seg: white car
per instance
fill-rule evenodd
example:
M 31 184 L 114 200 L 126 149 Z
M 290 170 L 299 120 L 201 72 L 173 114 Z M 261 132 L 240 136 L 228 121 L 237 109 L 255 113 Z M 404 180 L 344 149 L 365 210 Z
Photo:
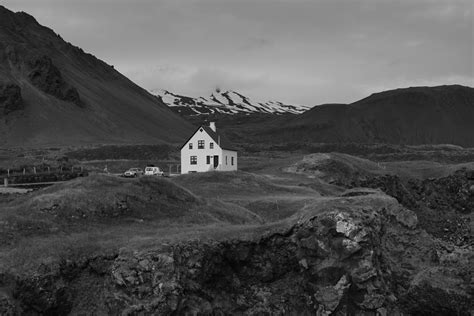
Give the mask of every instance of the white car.
M 126 177 L 137 177 L 143 175 L 143 170 L 140 168 L 130 168 L 130 169 L 124 172 L 123 176 Z
M 161 171 L 159 167 L 149 166 L 145 168 L 145 175 L 152 176 L 150 175 L 163 176 L 163 171 Z

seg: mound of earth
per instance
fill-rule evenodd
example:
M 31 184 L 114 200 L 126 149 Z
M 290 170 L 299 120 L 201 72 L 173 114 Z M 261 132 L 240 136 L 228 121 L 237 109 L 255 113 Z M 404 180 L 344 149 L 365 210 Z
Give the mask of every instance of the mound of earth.
M 385 195 L 369 194 L 364 196 L 328 198 L 310 204 L 291 218 L 279 223 L 256 228 L 244 238 L 237 232 L 212 240 L 192 240 L 163 245 L 138 251 L 113 251 L 97 255 L 87 255 L 75 261 L 67 260 L 46 263 L 41 266 L 41 273 L 17 276 L 5 272 L 0 275 L 0 313 L 47 314 L 195 315 L 230 314 L 261 315 L 348 315 L 469 315 L 473 310 L 472 289 L 469 260 L 472 249 L 462 249 L 436 239 L 417 227 L 417 215 L 398 204 L 396 200 Z
M 301 173 L 312 177 L 321 179 L 331 184 L 342 185 L 347 185 L 352 182 L 359 180 L 365 179 L 376 174 L 384 173 L 384 168 L 379 164 L 369 160 L 346 154 L 336 153 L 317 153 L 305 156 L 302 160 L 285 169 L 288 172 Z
M 97 225 L 107 228 L 125 224 L 154 224 L 163 225 L 229 223 L 236 224 L 257 223 L 261 221 L 258 216 L 241 207 L 223 202 L 200 198 L 182 187 L 166 179 L 155 177 L 143 177 L 136 179 L 127 179 L 102 175 L 95 175 L 84 178 L 80 178 L 46 188 L 10 202 L 0 215 L 1 231 L 0 237 L 4 243 L 12 243 L 23 236 L 54 235 L 64 232 L 80 231 L 85 227 Z
M 165 218 L 182 216 L 191 209 L 199 205 L 203 205 L 204 201 L 185 189 L 165 179 L 154 177 L 142 177 L 136 180 L 123 179 L 112 176 L 93 175 L 53 186 L 39 191 L 28 197 L 22 206 L 30 212 L 39 211 L 65 220 L 96 219 L 102 218 L 107 219 L 125 217 L 135 217 L 145 219 Z

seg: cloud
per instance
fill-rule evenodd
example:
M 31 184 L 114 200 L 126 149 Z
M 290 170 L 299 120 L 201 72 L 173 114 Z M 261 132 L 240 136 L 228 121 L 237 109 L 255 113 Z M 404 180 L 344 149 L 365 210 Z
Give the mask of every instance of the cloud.
M 264 48 L 268 48 L 274 45 L 270 40 L 264 38 L 258 37 L 249 37 L 240 47 L 240 49 L 245 50 L 255 50 Z
M 221 89 L 236 90 L 248 90 L 257 88 L 265 82 L 265 76 L 257 73 L 246 73 L 248 72 L 241 73 L 235 70 L 227 71 L 221 69 L 211 68 L 201 68 L 194 73 L 189 80 L 189 84 L 202 91 L 211 91 L 216 87 L 220 87 Z
M 454 0 L 450 1 L 428 1 L 429 5 L 413 12 L 415 16 L 439 21 L 443 22 L 464 21 L 469 21 L 472 23 L 473 6 L 471 0 Z
M 146 89 L 162 88 L 184 94 L 207 95 L 218 85 L 225 89 L 237 90 L 259 99 L 275 99 L 290 103 L 352 102 L 380 89 L 402 87 L 407 85 L 456 83 L 472 84 L 473 70 L 472 59 L 473 23 L 472 0 L 376 0 L 322 0 L 318 1 L 298 0 L 102 0 L 5 0 L 1 2 L 8 8 L 30 13 L 65 39 L 104 60 Z

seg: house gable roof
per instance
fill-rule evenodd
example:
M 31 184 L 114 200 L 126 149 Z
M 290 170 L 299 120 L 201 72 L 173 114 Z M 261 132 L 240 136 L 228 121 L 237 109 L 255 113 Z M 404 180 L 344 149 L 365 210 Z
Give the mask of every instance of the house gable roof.
M 191 136 L 184 143 L 181 147 L 180 150 L 186 145 L 189 141 L 201 128 L 214 140 L 215 144 L 219 145 L 223 150 L 237 151 L 233 146 L 231 142 L 226 139 L 226 138 L 214 131 L 208 126 L 199 126 Z

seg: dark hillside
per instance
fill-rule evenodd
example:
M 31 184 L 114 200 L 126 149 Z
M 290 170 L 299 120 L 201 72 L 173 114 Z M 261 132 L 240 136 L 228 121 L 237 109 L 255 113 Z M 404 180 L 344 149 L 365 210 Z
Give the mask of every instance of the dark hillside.
M 330 104 L 317 106 L 302 114 L 278 120 L 278 124 L 263 131 L 257 132 L 256 138 L 271 141 L 285 141 L 338 142 L 409 144 L 454 144 L 469 147 L 474 146 L 474 88 L 457 85 L 433 87 L 417 87 L 387 91 L 375 94 L 351 104 Z
M 113 67 L 65 41 L 50 29 L 41 25 L 31 16 L 23 12 L 13 13 L 0 5 L 0 120 L 1 146 L 28 146 L 115 143 L 140 143 L 181 142 L 192 130 L 191 125 L 175 114 L 157 98 L 147 92 L 116 71 Z

